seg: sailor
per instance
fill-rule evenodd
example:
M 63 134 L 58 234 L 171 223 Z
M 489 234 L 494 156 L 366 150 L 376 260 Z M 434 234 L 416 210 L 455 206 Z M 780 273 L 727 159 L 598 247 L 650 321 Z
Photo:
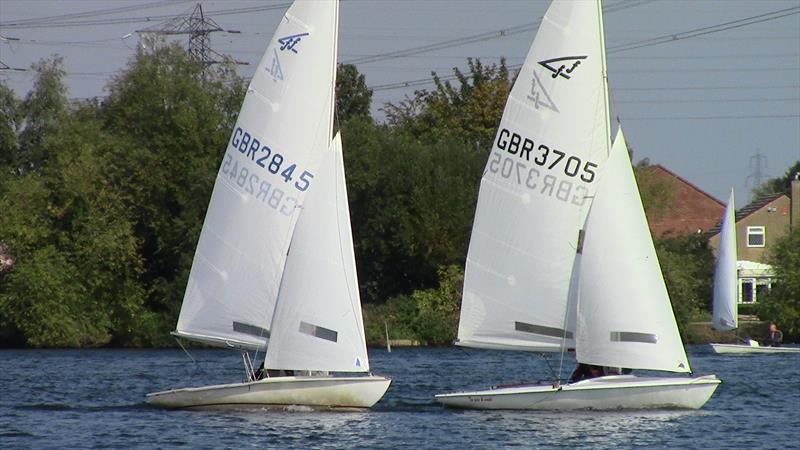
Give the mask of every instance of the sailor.
M 783 339 L 783 335 L 781 331 L 777 329 L 775 322 L 770 322 L 768 332 L 768 336 L 765 345 L 775 347 L 779 347 L 781 344 Z
M 591 365 L 582 363 L 578 363 L 578 364 L 571 376 L 569 382 L 572 383 L 583 380 L 588 379 L 605 376 L 604 370 L 602 366 Z

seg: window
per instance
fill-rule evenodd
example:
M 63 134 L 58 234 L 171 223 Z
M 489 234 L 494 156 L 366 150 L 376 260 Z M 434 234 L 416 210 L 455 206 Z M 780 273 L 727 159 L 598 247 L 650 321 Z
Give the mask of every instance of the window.
M 749 304 L 754 302 L 754 279 L 741 279 L 740 282 L 741 295 L 740 296 L 740 303 L 745 303 Z
M 759 301 L 760 297 L 762 300 L 766 294 L 768 294 L 770 287 L 767 280 L 762 279 L 758 279 L 755 286 L 756 292 L 755 299 L 754 297 L 754 302 Z
M 747 247 L 765 247 L 765 226 L 748 226 L 747 229 Z

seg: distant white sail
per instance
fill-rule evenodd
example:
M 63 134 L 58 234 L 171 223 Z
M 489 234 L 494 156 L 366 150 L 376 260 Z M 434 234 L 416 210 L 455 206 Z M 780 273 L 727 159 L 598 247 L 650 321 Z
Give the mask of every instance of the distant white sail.
M 602 174 L 596 194 L 586 221 L 585 236 L 580 257 L 577 314 L 576 358 L 581 363 L 605 366 L 684 372 L 690 372 L 689 364 L 682 344 L 643 208 L 623 135 L 620 128 Z
M 367 372 L 369 368 L 358 287 L 340 138 L 338 133 L 317 172 L 315 189 L 308 194 L 303 211 L 298 220 L 289 253 L 278 301 L 272 323 L 270 346 L 267 352 L 265 366 L 274 369 L 315 370 L 346 372 Z
M 332 136 L 332 115 L 335 78 L 338 7 L 337 2 L 297 2 L 286 12 L 254 74 L 218 174 L 194 259 L 175 335 L 214 344 L 254 349 L 265 348 L 288 247 L 305 194 L 315 188 L 316 167 L 322 154 L 327 150 Z
M 737 279 L 737 272 L 736 263 L 737 259 L 735 222 L 734 191 L 731 189 L 722 224 L 714 279 L 713 298 L 713 312 L 712 325 L 714 329 L 722 331 L 732 330 L 738 328 Z
M 569 347 L 573 345 L 572 330 L 565 330 L 568 292 L 578 236 L 610 145 L 604 44 L 602 38 L 602 20 L 599 2 L 555 0 L 547 11 L 508 100 L 482 180 L 465 270 L 465 280 L 457 344 L 472 347 L 542 351 L 560 351 L 565 336 Z

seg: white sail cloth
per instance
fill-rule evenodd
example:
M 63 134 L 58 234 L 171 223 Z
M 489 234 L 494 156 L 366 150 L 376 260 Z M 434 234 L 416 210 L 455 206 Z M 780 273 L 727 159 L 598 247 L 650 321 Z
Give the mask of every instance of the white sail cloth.
M 738 328 L 737 279 L 737 249 L 735 225 L 734 192 L 732 189 L 729 197 L 721 227 L 713 289 L 712 324 L 714 329 L 722 331 L 732 330 Z
M 623 135 L 620 129 L 601 177 L 596 194 L 586 221 L 585 234 L 578 270 L 576 359 L 581 363 L 605 366 L 683 372 L 691 372 L 680 337 L 643 208 Z
M 367 372 L 369 368 L 358 287 L 340 137 L 338 133 L 317 172 L 315 189 L 307 195 L 303 213 L 299 217 L 285 267 L 284 275 L 272 324 L 270 344 L 267 352 L 265 366 L 272 369 L 318 370 L 348 372 Z
M 254 74 L 219 171 L 193 262 L 175 335 L 214 344 L 252 349 L 265 348 L 289 244 L 306 192 L 314 190 L 316 167 L 322 154 L 328 149 L 332 134 L 332 115 L 334 96 L 338 10 L 338 1 L 305 1 L 295 3 L 285 14 Z
M 572 330 L 565 330 L 568 294 L 579 229 L 582 225 L 610 144 L 601 10 L 598 2 L 555 0 L 548 10 L 511 92 L 483 175 L 465 270 L 465 280 L 457 344 L 472 347 L 541 351 L 560 351 L 564 337 L 572 347 Z

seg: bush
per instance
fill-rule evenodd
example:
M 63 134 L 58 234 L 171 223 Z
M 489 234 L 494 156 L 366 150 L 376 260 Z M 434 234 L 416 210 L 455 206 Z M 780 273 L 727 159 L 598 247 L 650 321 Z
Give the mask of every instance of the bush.
M 775 270 L 775 280 L 771 289 L 762 302 L 758 304 L 757 310 L 759 318 L 763 320 L 775 322 L 783 332 L 785 340 L 795 341 L 800 339 L 800 227 L 796 227 L 777 242 L 770 255 L 770 262 Z
M 439 285 L 437 289 L 418 290 L 409 295 L 395 296 L 383 305 L 364 305 L 364 318 L 367 341 L 369 345 L 386 345 L 384 323 L 388 326 L 391 339 L 407 339 L 416 340 L 426 345 L 448 345 L 455 340 L 457 331 L 461 293 L 463 285 L 463 269 L 459 266 L 453 265 L 439 269 Z

